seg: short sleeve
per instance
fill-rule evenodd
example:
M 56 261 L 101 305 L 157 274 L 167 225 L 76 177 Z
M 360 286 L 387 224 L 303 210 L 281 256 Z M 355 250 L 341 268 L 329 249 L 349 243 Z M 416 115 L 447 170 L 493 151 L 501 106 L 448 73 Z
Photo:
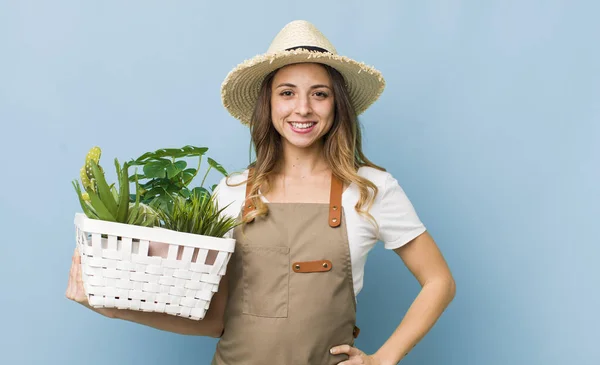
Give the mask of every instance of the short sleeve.
M 226 182 L 226 177 L 223 177 L 218 183 L 212 193 L 214 199 L 219 209 L 223 208 L 226 204 L 224 201 L 224 194 L 223 189 L 227 187 L 225 186 Z
M 221 217 L 235 217 L 235 199 L 232 195 L 232 189 L 227 186 L 227 177 L 223 177 L 219 182 L 215 188 L 212 194 L 219 210 L 224 209 L 221 213 Z M 229 230 L 224 236 L 224 238 L 233 238 L 233 230 Z
M 413 205 L 396 179 L 389 175 L 387 178 L 379 203 L 379 208 L 376 213 L 375 217 L 379 225 L 379 240 L 383 241 L 385 249 L 396 249 L 406 244 L 427 230 L 417 214 Z

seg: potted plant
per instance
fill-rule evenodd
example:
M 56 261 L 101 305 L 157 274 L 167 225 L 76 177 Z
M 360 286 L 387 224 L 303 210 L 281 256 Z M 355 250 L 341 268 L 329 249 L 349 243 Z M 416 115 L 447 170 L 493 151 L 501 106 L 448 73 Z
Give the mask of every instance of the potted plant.
M 98 146 L 91 149 L 80 172 L 81 187 L 78 181 L 73 181 L 83 212 L 75 215 L 76 236 L 82 265 L 82 279 L 91 306 L 160 312 L 199 320 L 203 318 L 218 287 L 235 246 L 235 240 L 223 236 L 238 224 L 236 219 L 222 215 L 224 208 L 219 207 L 211 192 L 203 186 L 209 170 L 214 169 L 227 176 L 225 169 L 214 160 L 209 159 L 209 167 L 200 186 L 191 189 L 190 184 L 200 169 L 203 156 L 209 149 L 190 146 L 179 149 L 163 149 L 147 153 L 122 165 L 115 159 L 118 187 L 107 182 L 100 161 L 101 150 Z M 198 168 L 187 168 L 187 157 L 198 157 Z M 129 174 L 130 166 L 141 166 L 144 174 Z M 135 194 L 129 191 L 130 182 L 135 182 Z

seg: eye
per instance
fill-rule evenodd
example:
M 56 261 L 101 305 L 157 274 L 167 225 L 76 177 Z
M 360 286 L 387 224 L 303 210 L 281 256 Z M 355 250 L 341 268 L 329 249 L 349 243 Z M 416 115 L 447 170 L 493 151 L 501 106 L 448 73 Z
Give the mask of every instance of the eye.
M 279 94 L 282 96 L 292 96 L 293 92 L 289 90 L 284 90 L 286 91 L 283 91 Z
M 320 98 L 326 98 L 330 95 L 326 92 L 322 91 L 318 91 L 314 93 L 314 95 Z

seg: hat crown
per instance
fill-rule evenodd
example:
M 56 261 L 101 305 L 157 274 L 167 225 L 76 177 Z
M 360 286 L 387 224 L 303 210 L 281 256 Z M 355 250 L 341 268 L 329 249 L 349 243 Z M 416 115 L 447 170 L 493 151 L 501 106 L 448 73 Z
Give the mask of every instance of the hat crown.
M 311 23 L 303 20 L 296 20 L 289 23 L 276 35 L 267 51 L 269 54 L 283 51 L 291 48 L 305 46 L 316 47 L 324 49 L 334 54 L 338 53 L 332 43 Z

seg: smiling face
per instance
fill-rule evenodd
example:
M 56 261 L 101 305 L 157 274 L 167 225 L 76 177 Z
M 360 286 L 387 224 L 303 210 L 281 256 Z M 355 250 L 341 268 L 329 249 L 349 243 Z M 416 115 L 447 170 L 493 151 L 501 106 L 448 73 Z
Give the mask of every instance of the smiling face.
M 332 126 L 334 118 L 334 99 L 332 82 L 326 69 L 321 65 L 313 63 L 304 63 L 285 66 L 276 73 L 272 82 L 271 103 L 271 119 L 274 127 L 282 137 L 282 142 L 300 148 L 307 148 L 312 146 L 326 134 Z

